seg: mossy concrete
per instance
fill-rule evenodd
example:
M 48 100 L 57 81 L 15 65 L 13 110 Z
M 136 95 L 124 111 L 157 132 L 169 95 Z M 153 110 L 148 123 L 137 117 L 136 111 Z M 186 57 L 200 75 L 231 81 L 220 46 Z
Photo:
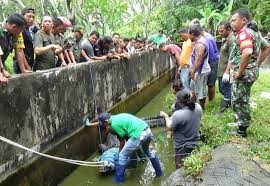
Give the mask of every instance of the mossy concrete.
M 93 64 L 85 63 L 65 68 L 58 68 L 42 72 L 18 76 L 11 79 L 8 85 L 0 88 L 0 135 L 38 151 L 61 157 L 75 159 L 83 160 L 96 150 L 96 146 L 98 142 L 97 129 L 93 128 L 86 129 L 82 128 L 82 118 L 87 115 L 93 120 L 97 117 L 95 110 L 96 107 L 98 112 L 112 109 L 112 113 L 123 112 L 135 112 L 161 90 L 164 85 L 169 82 L 170 76 L 170 70 L 174 67 L 168 55 L 163 54 L 156 51 L 152 51 L 132 56 L 130 60 L 97 62 Z M 30 153 L 0 141 L 0 185 L 55 185 L 73 170 L 75 166 L 38 157 Z M 93 98 L 96 97 L 96 105 Z

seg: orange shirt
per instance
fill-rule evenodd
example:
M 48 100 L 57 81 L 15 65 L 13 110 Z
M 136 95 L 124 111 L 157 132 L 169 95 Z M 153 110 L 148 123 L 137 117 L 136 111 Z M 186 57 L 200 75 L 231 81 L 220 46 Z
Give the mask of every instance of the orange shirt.
M 187 67 L 188 63 L 189 64 L 191 53 L 192 55 L 192 47 L 193 49 L 192 43 L 190 39 L 189 39 L 183 43 L 182 47 L 182 51 L 180 57 L 180 66 L 183 67 Z

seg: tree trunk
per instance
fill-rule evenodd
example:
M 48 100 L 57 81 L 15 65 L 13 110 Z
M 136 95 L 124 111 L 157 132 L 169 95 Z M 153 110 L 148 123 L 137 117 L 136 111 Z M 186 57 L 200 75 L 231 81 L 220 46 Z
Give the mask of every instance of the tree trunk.
M 45 15 L 44 6 L 44 0 L 40 0 L 40 4 L 41 12 L 40 10 L 41 14 L 41 18 Z

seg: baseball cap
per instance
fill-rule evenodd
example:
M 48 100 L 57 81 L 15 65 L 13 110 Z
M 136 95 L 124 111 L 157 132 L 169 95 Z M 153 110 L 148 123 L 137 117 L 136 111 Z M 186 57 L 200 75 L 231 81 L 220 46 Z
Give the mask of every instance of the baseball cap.
M 100 126 L 102 128 L 106 126 L 104 126 L 106 119 L 107 121 L 110 117 L 110 113 L 104 112 L 102 113 L 98 116 L 99 127 Z
M 60 16 L 56 17 L 62 21 L 64 26 L 67 27 L 72 27 L 72 23 L 66 18 L 62 16 Z
M 72 31 L 75 32 L 80 32 L 82 35 L 84 32 L 84 30 L 82 26 L 76 26 L 74 27 L 73 27 Z

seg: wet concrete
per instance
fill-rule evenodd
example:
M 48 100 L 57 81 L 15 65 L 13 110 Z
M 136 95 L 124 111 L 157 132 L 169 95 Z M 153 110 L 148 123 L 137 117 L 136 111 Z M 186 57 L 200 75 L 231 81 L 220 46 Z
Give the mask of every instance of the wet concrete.
M 212 161 L 208 162 L 206 166 L 199 177 L 195 180 L 189 177 L 185 177 L 183 169 L 180 169 L 172 173 L 166 181 L 162 182 L 162 186 L 174 186 L 191 185 L 208 186 L 212 185 L 223 186 L 237 186 L 241 185 L 244 186 L 249 185 L 253 185 L 270 186 L 270 172 L 266 171 L 267 170 L 261 168 L 258 164 L 244 156 L 241 152 L 242 147 L 235 144 L 226 144 L 213 150 L 212 155 Z

